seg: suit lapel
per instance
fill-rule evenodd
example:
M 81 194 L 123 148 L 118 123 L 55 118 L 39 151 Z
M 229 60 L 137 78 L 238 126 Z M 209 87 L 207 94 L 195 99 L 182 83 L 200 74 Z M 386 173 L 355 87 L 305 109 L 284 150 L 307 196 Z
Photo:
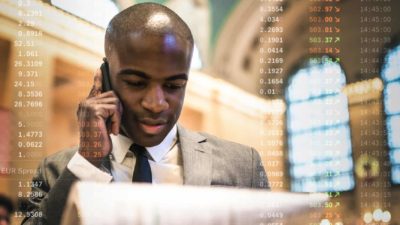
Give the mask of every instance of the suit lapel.
M 186 130 L 182 126 L 178 125 L 178 131 L 180 147 L 182 152 L 183 163 L 184 183 L 186 185 L 208 186 L 211 184 L 212 170 L 212 160 L 211 156 L 212 150 L 207 144 L 205 137 L 197 133 Z

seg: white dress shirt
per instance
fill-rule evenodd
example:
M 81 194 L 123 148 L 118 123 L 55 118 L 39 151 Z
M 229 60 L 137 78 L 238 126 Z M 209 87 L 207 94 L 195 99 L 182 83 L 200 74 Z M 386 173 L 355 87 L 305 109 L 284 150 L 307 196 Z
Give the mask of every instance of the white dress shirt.
M 85 159 L 83 156 L 76 152 L 66 167 L 81 180 L 89 181 L 106 182 L 116 181 L 119 182 L 132 182 L 133 172 L 136 160 L 135 156 L 129 149 L 133 142 L 132 140 L 125 136 L 121 135 L 111 135 L 112 147 L 112 151 L 110 155 L 111 167 L 111 175 L 98 168 Z M 177 131 L 177 126 L 175 125 L 160 144 L 156 146 L 146 148 L 152 173 L 152 184 L 164 183 L 183 184 L 183 166 L 181 154 L 179 147 Z

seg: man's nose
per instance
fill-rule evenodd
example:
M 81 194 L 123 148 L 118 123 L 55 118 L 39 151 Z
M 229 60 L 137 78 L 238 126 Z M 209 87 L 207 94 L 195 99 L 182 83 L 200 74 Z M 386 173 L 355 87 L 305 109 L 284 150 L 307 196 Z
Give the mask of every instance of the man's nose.
M 158 85 L 154 85 L 156 86 L 149 87 L 149 88 L 144 97 L 142 101 L 142 106 L 146 109 L 154 113 L 159 113 L 167 109 L 169 106 L 168 102 L 166 101 L 164 92 L 162 86 Z

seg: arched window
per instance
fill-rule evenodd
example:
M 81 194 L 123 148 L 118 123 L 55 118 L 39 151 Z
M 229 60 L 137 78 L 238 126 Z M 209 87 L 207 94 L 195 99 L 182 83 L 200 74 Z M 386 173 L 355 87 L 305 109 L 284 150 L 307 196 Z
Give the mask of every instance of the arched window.
M 63 0 L 52 0 L 51 2 L 53 5 L 73 14 L 101 27 L 105 28 L 108 24 L 112 17 L 120 11 L 112 0 L 98 0 L 94 1 L 90 0 L 81 0 L 77 1 Z
M 400 95 L 400 45 L 397 46 L 389 51 L 385 58 L 385 63 L 382 69 L 382 77 L 384 81 L 385 87 L 383 92 L 385 113 L 386 113 L 386 122 L 388 142 L 391 163 L 392 167 L 392 177 L 392 182 L 396 184 L 400 184 L 400 103 L 399 99 Z
M 55 6 L 73 14 L 77 16 L 101 27 L 106 28 L 109 22 L 119 11 L 119 10 L 114 1 L 110 0 L 96 0 L 96 8 L 97 9 L 93 10 L 93 0 L 81 0 L 77 1 L 61 0 L 52 0 L 51 3 Z M 203 65 L 196 43 L 194 46 L 192 59 L 191 64 L 191 69 L 202 69 Z
M 299 192 L 311 192 L 344 191 L 354 188 L 353 166 L 350 135 L 348 106 L 347 97 L 340 91 L 346 82 L 344 73 L 339 64 L 331 62 L 323 63 L 309 63 L 303 68 L 297 71 L 289 81 L 286 93 L 286 98 L 288 106 L 287 117 L 287 121 L 291 183 L 292 191 Z M 325 57 L 321 59 L 329 59 Z

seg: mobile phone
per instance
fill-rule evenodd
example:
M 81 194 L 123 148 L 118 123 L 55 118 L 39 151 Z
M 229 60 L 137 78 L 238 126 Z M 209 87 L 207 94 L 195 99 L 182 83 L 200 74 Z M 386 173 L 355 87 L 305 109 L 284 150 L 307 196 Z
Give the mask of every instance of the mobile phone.
M 112 90 L 110 79 L 110 77 L 109 66 L 106 58 L 103 58 L 103 63 L 100 68 L 101 69 L 102 77 L 102 91 L 104 92 Z
M 102 92 L 106 92 L 112 90 L 110 79 L 110 77 L 109 66 L 106 58 L 103 58 L 103 62 L 100 68 L 102 75 Z M 110 117 L 106 119 L 106 126 L 108 130 L 111 128 L 111 119 Z
M 106 92 L 112 90 L 111 82 L 110 79 L 110 75 L 109 66 L 108 62 L 106 58 L 103 58 L 103 62 L 100 68 L 101 69 L 102 77 L 102 92 Z M 111 119 L 110 117 L 106 119 L 106 126 L 109 131 L 111 127 Z M 120 124 L 120 132 L 126 136 L 127 136 L 127 132 L 125 131 L 124 126 L 123 124 Z

